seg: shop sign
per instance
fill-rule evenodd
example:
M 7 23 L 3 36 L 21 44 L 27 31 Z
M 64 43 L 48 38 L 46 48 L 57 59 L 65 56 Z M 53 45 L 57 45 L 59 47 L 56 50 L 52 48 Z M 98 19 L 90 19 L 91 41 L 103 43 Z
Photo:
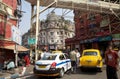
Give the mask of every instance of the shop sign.
M 107 36 L 105 37 L 99 37 L 99 41 L 111 41 L 112 39 L 112 37 L 111 36 Z
M 112 35 L 113 39 L 114 40 L 120 40 L 120 34 L 114 34 Z
M 34 38 L 28 38 L 28 44 L 30 45 L 35 44 L 36 39 Z

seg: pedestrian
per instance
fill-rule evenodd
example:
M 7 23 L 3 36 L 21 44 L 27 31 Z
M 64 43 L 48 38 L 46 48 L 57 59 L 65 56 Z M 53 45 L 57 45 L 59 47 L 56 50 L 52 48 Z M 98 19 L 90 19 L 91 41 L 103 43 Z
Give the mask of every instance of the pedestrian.
M 28 66 L 30 65 L 30 59 L 28 55 L 26 54 L 24 57 L 24 59 L 27 67 Z
M 105 57 L 106 69 L 107 79 L 118 79 L 117 73 L 118 67 L 119 66 L 118 63 L 118 59 L 119 57 L 116 51 L 113 50 L 111 44 L 108 48 L 108 49 L 105 53 Z
M 120 48 L 118 52 L 119 60 L 119 66 L 120 64 Z
M 75 48 L 76 56 L 76 60 L 77 68 L 79 66 L 80 60 L 80 53 L 77 48 L 76 50 Z
M 15 68 L 15 64 L 13 60 L 12 59 L 8 59 L 8 61 L 5 61 L 4 65 L 4 69 L 9 70 L 11 70 Z
M 24 59 L 24 57 L 22 57 L 21 61 L 20 59 L 21 68 L 21 72 L 20 72 L 22 76 L 25 74 L 26 70 L 26 63 Z
M 70 54 L 71 64 L 72 66 L 71 71 L 75 73 L 76 72 L 77 64 L 77 60 L 75 59 L 77 59 L 75 50 L 71 51 Z

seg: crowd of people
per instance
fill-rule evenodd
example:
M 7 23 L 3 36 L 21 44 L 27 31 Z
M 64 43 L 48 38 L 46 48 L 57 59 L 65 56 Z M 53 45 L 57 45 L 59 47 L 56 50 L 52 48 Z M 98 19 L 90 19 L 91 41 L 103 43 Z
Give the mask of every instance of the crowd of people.
M 24 53 L 23 53 L 19 55 L 18 56 L 18 67 L 22 68 L 21 69 L 21 73 L 20 71 L 21 75 L 25 75 L 24 74 L 26 70 L 26 67 L 30 65 L 30 59 L 28 54 Z M 14 59 L 9 59 L 5 61 L 4 60 L 4 65 L 2 69 L 5 70 L 14 70 L 14 68 L 16 68 L 15 62 Z

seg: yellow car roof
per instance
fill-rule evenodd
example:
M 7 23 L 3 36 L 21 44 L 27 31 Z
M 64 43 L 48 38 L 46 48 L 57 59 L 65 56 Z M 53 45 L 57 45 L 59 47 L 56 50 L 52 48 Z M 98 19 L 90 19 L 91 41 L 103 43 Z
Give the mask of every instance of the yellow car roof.
M 62 51 L 52 51 L 52 53 L 62 53 Z
M 96 49 L 87 49 L 83 50 L 83 52 L 90 51 L 97 51 L 98 52 L 100 50 Z

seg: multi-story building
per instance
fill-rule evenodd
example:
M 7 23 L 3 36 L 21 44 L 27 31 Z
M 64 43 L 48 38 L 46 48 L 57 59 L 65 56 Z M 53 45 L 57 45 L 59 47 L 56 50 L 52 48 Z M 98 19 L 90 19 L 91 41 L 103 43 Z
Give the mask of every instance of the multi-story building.
M 74 26 L 73 22 L 72 22 L 68 20 L 66 20 L 62 17 L 55 14 L 55 12 L 52 12 L 47 15 L 47 19 L 41 22 L 41 26 L 39 32 L 39 47 L 42 47 L 47 46 L 48 48 L 52 50 L 52 49 L 56 49 L 56 48 L 60 49 L 64 49 L 62 48 L 65 47 L 65 39 L 68 38 L 72 38 L 74 35 Z
M 21 4 L 21 0 L 0 0 L 0 63 L 2 63 L 6 60 L 11 58 L 11 59 L 15 58 L 15 52 L 14 54 L 15 46 L 17 43 L 18 45 L 21 44 L 21 35 L 18 28 L 18 24 L 17 26 L 20 17 L 21 17 L 20 11 L 18 9 L 20 8 Z
M 38 42 L 38 48 L 41 49 L 45 48 L 46 47 L 52 50 L 52 49 L 56 49 L 58 47 L 59 49 L 63 49 L 64 46 L 65 48 L 65 39 L 68 38 L 72 38 L 75 34 L 74 35 L 75 26 L 74 28 L 74 23 L 68 20 L 66 20 L 62 17 L 55 14 L 55 12 L 52 12 L 47 15 L 47 19 L 46 20 L 42 20 L 40 23 L 39 31 Z M 35 24 L 36 23 L 32 24 L 32 28 L 24 35 L 23 36 L 23 42 L 24 46 L 27 46 L 28 47 L 30 45 L 33 50 L 34 50 L 34 46 L 36 45 L 32 44 L 31 44 L 28 45 L 28 40 L 30 37 L 35 38 L 35 32 L 36 30 L 35 26 L 34 28 Z
M 114 46 L 119 47 L 120 47 L 120 25 L 119 18 L 117 17 L 113 14 L 108 14 L 93 12 L 87 12 L 86 10 L 86 12 L 78 10 L 74 10 L 75 18 L 74 16 L 75 26 L 75 37 L 70 39 L 66 39 L 66 46 L 71 48 L 71 49 L 75 48 L 79 48 L 81 51 L 85 49 L 94 48 L 100 49 L 100 50 L 104 52 L 105 51 L 107 46 L 112 43 Z

